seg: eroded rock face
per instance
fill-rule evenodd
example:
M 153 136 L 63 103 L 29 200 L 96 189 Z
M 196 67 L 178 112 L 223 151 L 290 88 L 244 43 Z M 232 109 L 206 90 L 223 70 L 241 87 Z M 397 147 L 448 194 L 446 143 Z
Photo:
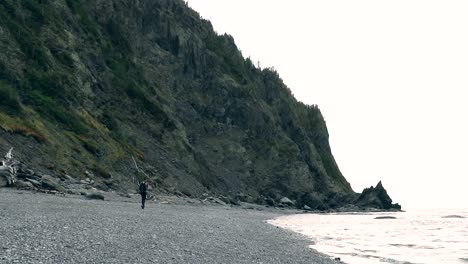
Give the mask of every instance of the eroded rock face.
M 312 209 L 321 210 L 325 210 L 329 208 L 329 206 L 322 201 L 323 200 L 319 198 L 312 194 L 308 192 L 304 192 L 306 193 L 302 193 L 297 196 L 297 204 L 298 208 L 302 208 L 302 207 L 306 206 Z
M 401 207 L 398 203 L 396 204 L 392 204 L 392 200 L 387 193 L 380 181 L 375 188 L 372 186 L 363 190 L 363 191 L 355 203 L 357 205 L 363 207 L 375 208 L 380 209 L 396 209 L 400 211 Z
M 134 155 L 139 166 L 149 175 L 160 180 L 158 188 L 167 190 L 174 188 L 182 193 L 199 197 L 208 190 L 230 197 L 238 193 L 246 194 L 238 199 L 247 202 L 264 201 L 273 206 L 283 196 L 289 197 L 297 202 L 296 206 L 317 209 L 333 208 L 354 201 L 356 195 L 338 168 L 330 149 L 326 124 L 318 107 L 306 105 L 296 100 L 275 70 L 256 67 L 251 60 L 243 57 L 232 37 L 215 33 L 209 21 L 202 19 L 181 0 L 114 1 L 110 0 L 70 1 L 41 1 L 41 6 L 12 4 L 14 0 L 5 0 L 0 6 L 2 21 L 0 36 L 0 49 L 10 52 L 0 52 L 0 76 L 6 87 L 18 94 L 18 98 L 12 98 L 9 111 L 21 112 L 24 104 L 32 114 L 11 116 L 18 124 L 27 123 L 26 127 L 10 128 L 16 135 L 0 129 L 0 140 L 12 145 L 38 175 L 49 174 L 57 177 L 62 169 L 79 179 L 84 167 L 102 181 L 111 178 L 116 180 L 111 187 L 125 189 L 133 185 L 130 181 L 134 164 L 128 157 Z M 28 177 L 33 173 L 23 172 L 21 178 L 35 184 L 40 178 Z M 46 179 L 43 183 L 43 188 L 55 189 L 54 180 Z M 21 19 L 15 14 L 27 14 L 28 19 Z M 37 23 L 34 16 L 41 17 L 44 23 Z M 108 188 L 101 184 L 95 187 L 104 190 Z M 28 116 L 28 122 L 22 122 L 23 116 Z M 73 153 L 73 163 L 67 153 Z M 92 182 L 82 181 L 83 186 Z

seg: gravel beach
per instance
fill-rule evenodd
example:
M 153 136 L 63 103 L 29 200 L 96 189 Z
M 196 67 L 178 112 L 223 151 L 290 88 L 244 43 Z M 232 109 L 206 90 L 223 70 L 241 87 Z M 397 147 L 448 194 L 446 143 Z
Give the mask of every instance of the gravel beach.
M 6 189 L 0 189 L 0 263 L 266 263 L 337 263 L 329 257 L 307 248 L 310 242 L 301 236 L 267 224 L 265 221 L 282 215 L 284 212 L 273 210 L 244 209 L 239 207 L 167 203 L 161 198 L 156 201 L 149 201 L 144 211 L 137 202 L 138 197 L 125 201 L 106 197 L 106 201 L 98 200 L 88 200 L 78 196 L 61 196 Z

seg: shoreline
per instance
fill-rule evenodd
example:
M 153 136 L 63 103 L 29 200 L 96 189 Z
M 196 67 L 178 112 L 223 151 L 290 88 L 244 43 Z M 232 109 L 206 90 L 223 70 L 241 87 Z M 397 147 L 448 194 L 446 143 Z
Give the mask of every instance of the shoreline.
M 68 195 L 62 196 L 7 189 L 0 189 L 0 235 L 0 261 L 10 263 L 17 261 L 24 263 L 74 263 L 78 262 L 97 263 L 313 263 L 324 264 L 341 263 L 326 255 L 309 248 L 310 240 L 299 234 L 271 225 L 267 221 L 281 216 L 302 212 L 298 210 L 284 209 L 277 209 L 245 204 L 238 206 L 207 205 L 179 197 L 169 196 L 157 196 L 155 201 L 148 201 L 145 211 L 139 207 L 137 194 L 129 198 L 105 193 L 106 201 L 85 199 L 81 196 Z

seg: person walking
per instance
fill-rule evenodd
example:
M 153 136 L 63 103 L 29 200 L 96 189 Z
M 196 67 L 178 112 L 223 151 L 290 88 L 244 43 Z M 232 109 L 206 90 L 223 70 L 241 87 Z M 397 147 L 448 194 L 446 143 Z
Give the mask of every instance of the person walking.
M 145 206 L 146 196 L 147 198 L 148 183 L 149 185 L 148 180 L 144 180 L 144 181 L 140 183 L 139 187 L 140 195 L 141 193 L 142 203 L 141 207 L 143 210 Z

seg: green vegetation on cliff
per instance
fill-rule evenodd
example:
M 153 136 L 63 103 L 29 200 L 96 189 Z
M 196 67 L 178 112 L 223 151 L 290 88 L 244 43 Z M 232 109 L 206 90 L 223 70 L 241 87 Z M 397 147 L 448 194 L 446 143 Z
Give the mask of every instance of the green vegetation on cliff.
M 216 35 L 209 21 L 202 19 L 181 0 L 130 1 L 92 0 L 2 0 L 0 4 L 0 100 L 0 148 L 14 146 L 22 157 L 33 166 L 57 176 L 66 172 L 81 178 L 86 170 L 94 172 L 96 182 L 111 177 L 121 189 L 132 181 L 132 156 L 136 157 L 143 170 L 157 181 L 160 189 L 175 189 L 189 195 L 199 195 L 207 191 L 261 202 L 268 198 L 276 199 L 288 196 L 315 207 L 334 206 L 351 200 L 356 196 L 339 170 L 330 150 L 326 125 L 319 109 L 297 101 L 274 69 L 259 69 L 242 56 L 230 35 Z M 52 162 L 54 166 L 44 166 Z

